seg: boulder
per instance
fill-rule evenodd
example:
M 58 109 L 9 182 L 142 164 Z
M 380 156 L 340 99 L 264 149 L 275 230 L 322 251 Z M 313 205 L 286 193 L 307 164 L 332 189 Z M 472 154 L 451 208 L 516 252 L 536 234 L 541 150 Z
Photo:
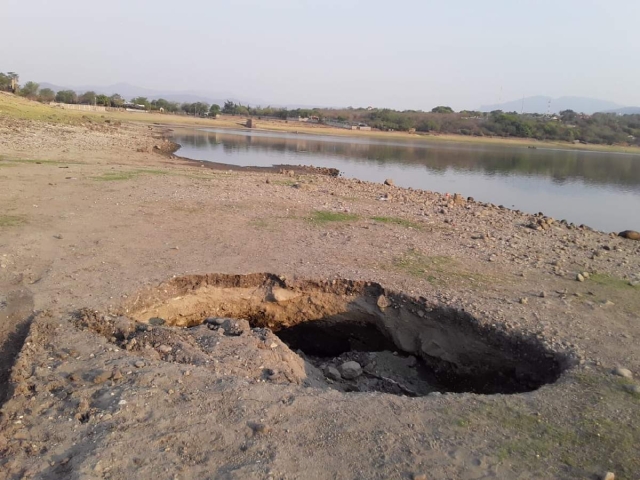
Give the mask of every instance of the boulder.
M 631 230 L 626 230 L 624 231 L 619 233 L 618 236 L 629 239 L 633 240 L 637 240 L 640 241 L 640 232 L 635 231 Z
M 342 377 L 349 380 L 354 379 L 358 377 L 362 374 L 362 369 L 361 365 L 357 362 L 353 361 L 349 361 L 344 363 L 340 365 L 339 370 Z

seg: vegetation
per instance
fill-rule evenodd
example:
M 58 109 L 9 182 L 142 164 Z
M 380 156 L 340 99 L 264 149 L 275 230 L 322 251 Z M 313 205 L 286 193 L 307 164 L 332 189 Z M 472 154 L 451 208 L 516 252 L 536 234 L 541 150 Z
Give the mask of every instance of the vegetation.
M 17 226 L 21 225 L 25 223 L 25 219 L 23 216 L 9 215 L 0 215 L 0 227 L 8 227 Z
M 311 222 L 317 224 L 324 224 L 334 222 L 347 222 L 354 221 L 358 220 L 358 216 L 354 214 L 338 212 L 324 211 L 314 211 L 311 216 L 310 219 Z
M 393 224 L 409 228 L 420 230 L 422 229 L 422 225 L 403 218 L 398 217 L 376 216 L 371 219 L 380 223 Z
M 561 141 L 588 144 L 640 146 L 640 114 L 623 115 L 600 113 L 587 115 L 567 109 L 557 115 L 521 114 L 497 110 L 489 113 L 473 111 L 454 112 L 449 106 L 438 106 L 427 112 L 416 110 L 399 111 L 390 109 L 366 108 L 326 109 L 292 109 L 243 105 L 230 100 L 226 101 L 222 107 L 201 102 L 179 104 L 161 98 L 150 100 L 144 97 L 131 98 L 129 106 L 175 114 L 192 115 L 198 117 L 215 116 L 219 114 L 252 116 L 278 119 L 305 118 L 318 123 L 353 125 L 363 124 L 382 131 L 401 131 L 418 134 L 453 134 L 477 137 L 519 138 L 546 141 Z M 79 94 L 68 89 L 55 93 L 47 88 L 41 90 L 36 82 L 28 82 L 17 91 L 21 95 L 44 102 L 76 103 L 101 105 L 109 107 L 121 107 L 127 104 L 118 93 L 109 97 L 90 91 Z M 0 90 L 10 90 L 12 79 L 19 78 L 15 72 L 0 73 Z

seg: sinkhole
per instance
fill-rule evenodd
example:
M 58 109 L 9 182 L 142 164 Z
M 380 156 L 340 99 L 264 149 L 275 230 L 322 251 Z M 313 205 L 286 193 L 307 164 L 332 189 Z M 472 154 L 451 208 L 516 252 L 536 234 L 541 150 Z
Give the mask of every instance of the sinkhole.
M 275 380 L 283 371 L 288 382 L 295 378 L 347 392 L 377 391 L 412 396 L 422 396 L 434 392 L 469 392 L 479 394 L 512 394 L 532 391 L 556 381 L 575 362 L 572 352 L 550 350 L 538 337 L 504 330 L 481 321 L 464 311 L 432 304 L 428 300 L 390 291 L 375 282 L 340 280 L 323 281 L 305 280 L 290 281 L 272 274 L 231 275 L 212 274 L 177 277 L 158 287 L 140 293 L 129 303 L 123 306 L 123 315 L 143 325 L 153 325 L 153 335 L 169 335 L 170 330 L 188 332 L 199 346 L 198 351 L 177 345 L 168 360 L 197 362 L 202 351 L 214 359 L 226 355 L 244 356 L 249 369 L 252 361 L 267 372 L 265 378 Z M 139 327 L 132 334 L 120 336 L 119 342 L 131 346 L 133 336 L 141 335 Z M 294 356 L 299 366 L 286 371 Z

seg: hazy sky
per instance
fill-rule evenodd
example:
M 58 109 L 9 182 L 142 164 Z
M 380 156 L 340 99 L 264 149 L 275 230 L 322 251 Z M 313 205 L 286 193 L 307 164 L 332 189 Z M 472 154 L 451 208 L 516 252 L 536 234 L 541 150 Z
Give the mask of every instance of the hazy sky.
M 104 85 L 122 82 L 162 90 L 191 90 L 274 103 L 334 106 L 368 106 L 429 109 L 442 103 L 460 109 L 533 95 L 580 95 L 612 100 L 624 105 L 640 105 L 640 0 L 437 0 L 146 0 L 2 0 L 0 15 L 0 71 L 19 71 L 22 81 L 33 80 L 65 85 Z

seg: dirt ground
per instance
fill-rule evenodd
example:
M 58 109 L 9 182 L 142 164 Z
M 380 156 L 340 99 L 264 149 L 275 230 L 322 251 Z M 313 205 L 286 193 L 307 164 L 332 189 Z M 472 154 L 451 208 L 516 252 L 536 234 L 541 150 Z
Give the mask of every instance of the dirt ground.
M 637 386 L 640 373 L 640 243 L 457 197 L 320 175 L 214 170 L 167 154 L 166 129 L 142 124 L 86 121 L 71 126 L 0 115 L 0 402 L 0 478 L 413 479 L 480 479 L 599 478 L 612 471 L 617 479 L 640 479 L 640 394 Z M 332 319 L 317 337 L 350 344 L 352 352 L 338 350 L 323 358 L 323 341 L 312 350 L 291 327 Z M 357 361 L 364 369 L 360 380 L 332 379 L 345 361 Z M 361 333 L 371 319 L 386 333 L 383 340 Z M 501 383 L 516 385 L 497 394 L 472 393 Z M 418 369 L 423 362 L 437 381 L 429 388 Z M 246 275 L 265 272 L 272 276 L 226 277 L 198 277 L 210 274 Z M 353 320 L 358 324 L 348 331 L 339 326 Z M 354 341 L 368 344 L 358 354 Z

